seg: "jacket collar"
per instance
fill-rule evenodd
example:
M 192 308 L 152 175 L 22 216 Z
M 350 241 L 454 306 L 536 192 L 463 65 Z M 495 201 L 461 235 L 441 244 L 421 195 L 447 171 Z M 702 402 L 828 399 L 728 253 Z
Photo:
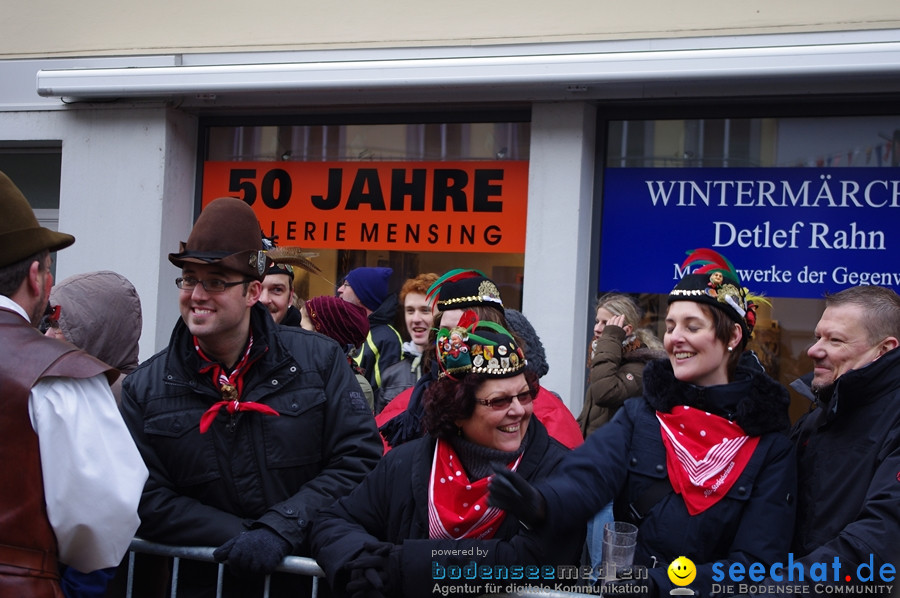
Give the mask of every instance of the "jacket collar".
M 811 388 L 812 374 L 807 375 L 794 382 L 791 387 L 802 383 L 814 398 L 817 407 L 821 409 L 829 421 L 839 415 L 854 410 L 857 406 L 864 405 L 879 399 L 886 393 L 900 385 L 900 373 L 897 368 L 900 364 L 900 346 L 882 356 L 877 360 L 855 370 L 851 370 L 839 377 L 829 393 L 823 393 L 819 397 Z
M 197 377 L 200 366 L 200 358 L 193 346 L 192 335 L 183 320 L 180 316 L 171 335 L 166 358 L 166 370 L 185 379 L 191 379 Z M 277 327 L 267 309 L 257 302 L 251 309 L 251 328 L 254 338 L 253 356 L 260 352 L 268 352 L 269 356 L 265 358 L 269 363 L 280 363 L 284 357 L 290 355 L 287 350 L 282 348 L 277 335 Z M 250 368 L 252 373 L 255 368 Z

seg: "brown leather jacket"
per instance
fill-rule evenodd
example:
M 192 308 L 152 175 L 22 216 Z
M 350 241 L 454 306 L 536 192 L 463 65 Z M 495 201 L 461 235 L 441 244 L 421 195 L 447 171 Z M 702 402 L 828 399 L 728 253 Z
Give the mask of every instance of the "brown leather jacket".
M 114 379 L 117 374 L 109 366 L 66 343 L 44 337 L 18 314 L 0 308 L 0 462 L 3 466 L 0 470 L 0 598 L 27 596 L 34 598 L 59 598 L 63 596 L 58 583 L 56 539 L 46 514 L 38 441 L 29 419 L 28 400 L 31 388 L 43 377 L 53 376 L 87 378 L 105 372 Z

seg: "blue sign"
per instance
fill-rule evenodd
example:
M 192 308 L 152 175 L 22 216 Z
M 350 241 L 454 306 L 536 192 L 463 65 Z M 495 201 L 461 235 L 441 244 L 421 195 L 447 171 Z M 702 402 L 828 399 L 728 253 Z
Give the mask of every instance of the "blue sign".
M 731 261 L 750 291 L 773 297 L 821 298 L 825 292 L 835 292 L 851 286 L 873 284 L 900 290 L 900 168 L 610 168 L 605 170 L 602 222 L 600 290 L 667 294 L 684 273 L 679 267 L 689 251 L 703 247 L 714 249 Z

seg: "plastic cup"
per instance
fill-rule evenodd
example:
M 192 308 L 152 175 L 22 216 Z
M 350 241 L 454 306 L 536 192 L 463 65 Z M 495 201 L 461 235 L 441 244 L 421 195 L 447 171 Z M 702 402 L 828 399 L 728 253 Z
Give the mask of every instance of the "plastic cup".
M 600 578 L 606 582 L 615 580 L 617 571 L 633 564 L 636 547 L 636 543 L 638 528 L 631 523 L 614 521 L 605 524 L 603 531 L 603 540 Z

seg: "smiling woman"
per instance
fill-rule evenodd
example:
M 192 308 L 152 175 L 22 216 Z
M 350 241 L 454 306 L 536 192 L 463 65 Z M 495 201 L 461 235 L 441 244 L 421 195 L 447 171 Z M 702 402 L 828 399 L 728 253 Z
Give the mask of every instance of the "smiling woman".
M 693 252 L 681 266 L 687 273 L 669 294 L 664 341 L 667 358 L 650 361 L 643 371 L 643 396 L 627 400 L 612 421 L 589 436 L 584 445 L 566 457 L 554 474 L 531 487 L 512 472 L 500 472 L 490 486 L 491 504 L 506 508 L 549 538 L 579 529 L 612 499 L 617 520 L 627 520 L 639 526 L 634 564 L 648 568 L 649 585 L 624 579 L 614 582 L 633 586 L 608 592 L 657 597 L 679 592 L 677 586 L 688 585 L 701 595 L 710 595 L 717 564 L 749 564 L 749 554 L 769 564 L 783 558 L 789 549 L 795 515 L 796 469 L 792 446 L 786 435 L 789 402 L 786 389 L 765 374 L 753 352 L 743 352 L 755 323 L 755 297 L 747 293 L 732 265 L 724 257 L 706 248 Z M 686 554 L 696 564 L 691 581 L 685 583 L 666 574 L 666 566 Z
M 526 369 L 525 353 L 507 330 L 494 322 L 478 322 L 473 311 L 467 309 L 453 329 L 441 328 L 435 344 L 441 374 L 425 391 L 423 426 L 428 435 L 393 448 L 382 460 L 378 467 L 352 494 L 321 514 L 312 527 L 313 553 L 337 596 L 360 595 L 369 590 L 375 595 L 416 597 L 440 591 L 443 584 L 460 583 L 459 576 L 451 580 L 439 572 L 470 565 L 478 554 L 478 567 L 577 565 L 584 536 L 578 532 L 545 543 L 520 525 L 517 516 L 487 504 L 487 486 L 496 469 L 514 470 L 532 482 L 548 475 L 561 461 L 567 450 L 551 438 L 533 413 L 533 402 L 539 387 L 536 373 Z M 473 579 L 465 593 L 486 593 L 485 582 Z

